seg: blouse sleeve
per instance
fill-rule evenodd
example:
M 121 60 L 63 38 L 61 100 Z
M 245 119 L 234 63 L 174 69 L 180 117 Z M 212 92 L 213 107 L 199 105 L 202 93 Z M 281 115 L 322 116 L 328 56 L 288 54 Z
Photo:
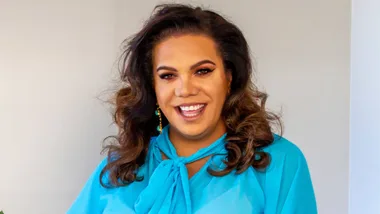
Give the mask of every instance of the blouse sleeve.
M 290 143 L 283 145 L 281 149 L 271 155 L 272 161 L 268 169 L 265 181 L 265 186 L 267 194 L 266 201 L 265 213 L 272 214 L 317 214 L 317 206 L 312 183 L 306 159 L 300 150 L 293 144 Z
M 79 194 L 67 212 L 67 214 L 76 214 L 80 213 L 87 214 L 94 214 L 101 213 L 104 208 L 105 204 L 106 203 L 102 202 L 101 196 L 104 189 L 101 185 L 99 181 L 100 172 L 107 163 L 106 157 L 98 166 L 89 178 Z

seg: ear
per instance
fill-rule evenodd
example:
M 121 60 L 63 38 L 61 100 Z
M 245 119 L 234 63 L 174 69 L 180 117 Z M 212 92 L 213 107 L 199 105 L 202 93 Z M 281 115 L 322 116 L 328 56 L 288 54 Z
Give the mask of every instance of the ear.
M 226 72 L 226 76 L 228 83 L 229 87 L 231 85 L 232 81 L 232 71 L 231 70 L 227 70 Z

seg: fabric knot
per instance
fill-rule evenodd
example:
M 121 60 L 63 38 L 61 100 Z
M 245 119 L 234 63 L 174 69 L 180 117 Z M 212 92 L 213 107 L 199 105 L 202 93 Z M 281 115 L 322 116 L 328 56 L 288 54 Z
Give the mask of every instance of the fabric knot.
M 185 165 L 188 163 L 185 163 L 185 159 L 182 157 L 178 157 L 180 158 L 176 158 L 172 160 L 176 166 Z
M 175 213 L 188 214 L 192 213 L 188 174 L 186 164 L 190 163 L 221 151 L 224 147 L 226 133 L 210 146 L 199 150 L 194 154 L 188 157 L 178 157 L 178 156 L 174 147 L 170 141 L 168 134 L 169 126 L 166 126 L 162 131 L 162 132 L 156 139 L 155 146 L 153 147 L 155 156 L 160 162 L 149 179 L 148 185 L 139 195 L 135 203 L 135 212 L 138 214 L 159 214 Z M 162 161 L 161 152 L 169 158 Z

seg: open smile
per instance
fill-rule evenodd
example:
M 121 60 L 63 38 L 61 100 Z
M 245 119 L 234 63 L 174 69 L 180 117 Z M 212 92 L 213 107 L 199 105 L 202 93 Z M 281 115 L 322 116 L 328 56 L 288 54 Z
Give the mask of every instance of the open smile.
M 199 118 L 201 118 L 200 117 L 204 111 L 207 105 L 203 103 L 199 103 L 195 104 L 189 104 L 177 106 L 176 109 L 177 112 L 184 120 L 189 121 L 193 121 Z

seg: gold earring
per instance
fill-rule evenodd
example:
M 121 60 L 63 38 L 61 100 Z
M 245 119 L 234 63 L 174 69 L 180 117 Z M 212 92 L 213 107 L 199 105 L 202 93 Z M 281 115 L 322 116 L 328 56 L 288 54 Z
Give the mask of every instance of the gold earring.
M 157 103 L 157 108 L 155 112 L 155 113 L 159 118 L 159 125 L 157 127 L 157 132 L 158 130 L 161 134 L 162 130 L 162 119 L 160 109 Z

